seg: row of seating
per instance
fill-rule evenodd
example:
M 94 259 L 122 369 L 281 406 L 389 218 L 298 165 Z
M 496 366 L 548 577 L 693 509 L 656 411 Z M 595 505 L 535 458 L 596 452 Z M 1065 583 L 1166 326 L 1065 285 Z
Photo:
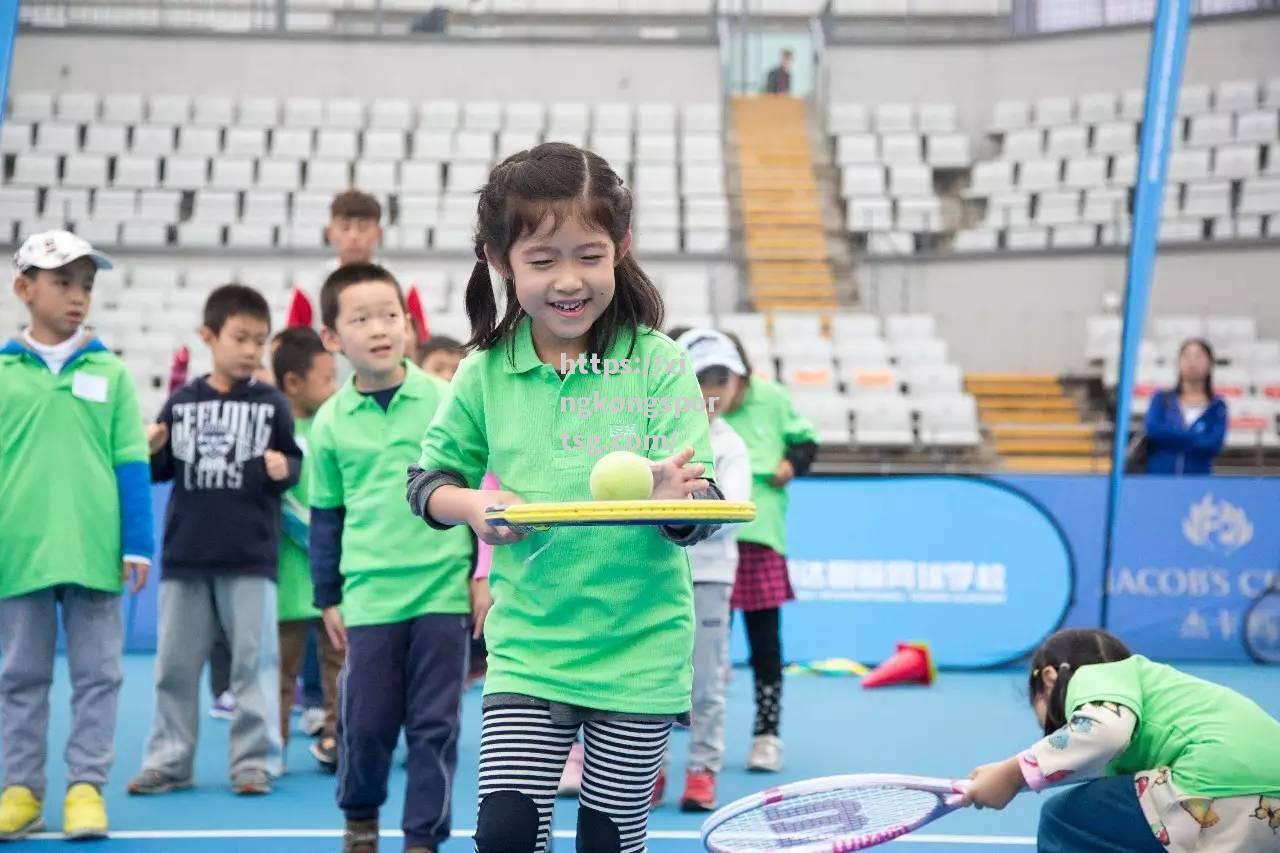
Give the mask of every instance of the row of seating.
M 1003 228 L 991 221 L 984 225 L 955 231 L 950 247 L 957 252 L 978 253 L 1004 250 L 1023 251 L 1042 251 L 1052 249 L 1078 249 L 1126 245 L 1130 239 L 1131 227 L 1126 214 L 1120 220 L 1107 224 L 1079 222 L 1049 226 L 1031 225 Z M 1274 238 L 1280 237 L 1280 215 L 1265 216 L 1227 216 L 1208 219 L 1163 219 L 1159 225 L 1158 240 L 1161 245 L 1172 245 Z
M 1146 93 L 1140 89 L 1130 89 L 1122 92 L 1098 92 L 1078 96 L 1044 96 L 1033 101 L 1019 100 L 1002 100 L 994 103 L 990 131 L 1002 133 L 1028 127 L 1049 128 L 1072 124 L 1091 125 L 1121 119 L 1136 122 L 1142 120 Z M 1274 111 L 1280 110 L 1280 76 L 1263 81 L 1244 79 L 1225 81 L 1215 84 L 1183 83 L 1179 91 L 1178 116 L 1198 116 L 1209 113 L 1240 113 L 1263 109 Z
M 797 409 L 814 423 L 821 443 L 828 446 L 842 446 L 856 449 L 905 450 L 914 448 L 973 449 L 982 443 L 976 403 L 971 395 L 961 393 L 911 397 L 888 394 L 862 398 L 849 398 L 838 395 L 792 392 Z
M 1092 189 L 1106 187 L 1132 187 L 1136 184 L 1137 153 L 1077 158 L 1048 158 L 1019 162 L 996 160 L 975 164 L 971 173 L 971 184 L 964 194 L 968 198 L 981 199 L 996 194 L 1016 191 L 1029 192 L 1063 189 Z M 1230 146 L 1214 149 L 1173 151 L 1169 159 L 1166 181 L 1173 184 L 1217 180 L 1249 180 L 1259 177 L 1280 179 L 1280 144 L 1273 144 L 1264 149 L 1256 145 Z
M 289 97 L 164 95 L 26 92 L 9 94 L 6 122 L 36 123 L 54 120 L 71 124 L 160 125 L 220 128 L 351 129 L 469 131 L 558 131 L 620 133 L 721 133 L 722 127 L 721 109 L 717 104 L 630 103 L 520 102 L 384 99 Z

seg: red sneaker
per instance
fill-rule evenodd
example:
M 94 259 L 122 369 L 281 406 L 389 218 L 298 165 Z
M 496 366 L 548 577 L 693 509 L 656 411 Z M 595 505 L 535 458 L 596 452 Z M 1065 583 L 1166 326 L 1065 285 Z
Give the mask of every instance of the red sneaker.
M 703 770 L 689 770 L 686 776 L 685 790 L 681 798 L 681 809 L 685 812 L 710 812 L 717 808 L 715 775 L 709 771 Z
M 666 769 L 660 771 L 655 782 L 651 800 L 651 808 L 655 808 L 659 806 L 664 798 L 666 785 Z

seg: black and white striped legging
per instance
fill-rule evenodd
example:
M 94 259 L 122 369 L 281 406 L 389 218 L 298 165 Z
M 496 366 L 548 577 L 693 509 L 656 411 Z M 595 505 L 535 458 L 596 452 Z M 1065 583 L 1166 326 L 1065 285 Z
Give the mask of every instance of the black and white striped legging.
M 533 707 L 486 708 L 483 718 L 479 771 L 480 808 L 475 839 L 476 853 L 543 853 L 547 847 L 554 801 L 562 771 L 579 726 L 554 724 L 548 709 Z M 663 760 L 671 724 L 664 722 L 605 721 L 584 723 L 585 760 L 578 821 L 578 848 L 605 853 L 644 853 L 652 791 Z

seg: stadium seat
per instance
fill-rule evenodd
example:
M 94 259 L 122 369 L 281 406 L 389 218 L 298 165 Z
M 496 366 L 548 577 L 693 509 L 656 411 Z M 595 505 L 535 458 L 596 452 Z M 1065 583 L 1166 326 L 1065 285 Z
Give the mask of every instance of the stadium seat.
M 1077 102 L 1077 119 L 1080 123 L 1088 125 L 1095 125 L 1113 121 L 1117 114 L 1117 98 L 1114 92 L 1102 92 L 1085 94 L 1080 96 Z
M 34 187 L 0 187 L 0 221 L 18 221 L 35 219 L 38 215 L 38 190 Z
M 185 155 L 215 157 L 220 154 L 222 145 L 222 132 L 220 128 L 212 127 L 200 127 L 189 125 L 178 127 L 178 138 L 177 153 Z
M 273 157 L 259 160 L 257 175 L 257 186 L 262 189 L 269 190 L 296 191 L 302 184 L 302 161 L 298 159 Z
M 505 105 L 505 120 L 502 126 L 505 130 L 525 131 L 541 133 L 546 125 L 545 107 L 539 102 L 512 102 Z
M 1199 217 L 1206 218 L 1229 215 L 1231 211 L 1231 184 L 1224 181 L 1187 184 L 1182 207 L 1182 215 L 1189 217 Z
M 223 150 L 225 154 L 232 156 L 259 157 L 265 156 L 267 148 L 266 130 L 261 128 L 243 127 L 231 127 L 226 130 L 223 143 Z
M 248 96 L 240 99 L 237 114 L 237 124 L 242 127 L 264 129 L 270 129 L 276 127 L 281 121 L 281 104 L 279 98 L 267 96 Z
M 778 343 L 778 354 L 799 352 L 789 345 L 798 341 L 815 347 L 825 347 L 827 358 L 831 359 L 831 344 L 822 335 L 822 325 L 820 315 L 810 312 L 778 312 L 771 315 L 772 336 Z M 817 350 L 807 350 L 812 353 Z
M 1224 113 L 1243 112 L 1256 109 L 1259 101 L 1259 90 L 1258 81 L 1250 79 L 1224 81 L 1215 85 L 1213 93 L 1213 111 Z
M 926 160 L 934 168 L 967 168 L 972 162 L 969 137 L 961 133 L 932 133 L 925 138 Z
M 896 165 L 889 168 L 889 184 L 890 194 L 896 198 L 926 196 L 933 196 L 932 170 L 928 167 L 921 165 Z
M 325 104 L 322 99 L 310 97 L 289 97 L 284 100 L 283 109 L 283 125 L 288 128 L 313 129 L 325 126 Z
M 392 160 L 396 161 L 405 159 L 407 155 L 406 137 L 404 132 L 396 129 L 370 129 L 363 132 L 362 157 L 367 160 Z
M 157 95 L 150 98 L 148 103 L 147 122 L 154 124 L 165 124 L 177 126 L 186 125 L 191 119 L 191 97 L 183 95 Z M 126 240 L 130 236 L 127 227 L 124 236 Z
M 350 129 L 341 129 L 326 128 L 316 131 L 314 156 L 321 159 L 338 160 L 354 160 L 358 155 L 359 148 L 357 131 Z
M 1277 437 L 1276 408 L 1272 401 L 1264 398 L 1243 397 L 1231 400 L 1228 409 L 1228 426 L 1224 444 L 1227 448 L 1238 449 L 1246 449 L 1261 446 L 1275 447 L 1280 444 L 1280 436 Z
M 64 222 L 86 217 L 89 211 L 89 189 L 81 187 L 61 187 L 45 190 L 44 218 Z
M 1093 153 L 1104 154 L 1131 152 L 1137 149 L 1137 126 L 1134 121 L 1123 120 L 1121 121 L 1110 121 L 1098 124 L 1094 129 L 1092 147 Z
M 1115 188 L 1095 188 L 1086 190 L 1083 209 L 1081 215 L 1082 221 L 1103 224 L 1119 222 L 1127 217 L 1128 201 L 1127 190 Z
M 127 127 L 120 125 L 89 125 L 86 129 L 84 152 L 109 155 L 115 155 L 124 153 L 128 150 L 127 139 Z
M 1280 351 L 1270 353 L 1275 357 L 1271 363 L 1255 367 L 1252 374 L 1254 387 L 1258 395 L 1280 405 Z M 1275 341 L 1265 342 L 1280 347 Z M 1257 360 L 1253 364 L 1258 365 Z
M 359 160 L 354 165 L 353 185 L 361 190 L 380 196 L 398 192 L 400 187 L 399 163 L 392 161 Z
M 314 131 L 304 128 L 276 128 L 271 133 L 271 153 L 274 157 L 298 159 L 302 160 L 311 157 L 314 151 Z
M 1280 115 L 1275 108 L 1271 110 L 1242 112 L 1236 116 L 1235 133 L 1234 137 L 1237 142 L 1262 143 L 1269 143 L 1275 141 L 1280 134 Z
M 1054 248 L 1088 248 L 1098 245 L 1098 226 L 1093 224 L 1078 224 L 1060 224 L 1051 228 L 1050 239 L 1050 245 Z
M 881 134 L 910 133 L 916 131 L 916 124 L 913 106 L 905 103 L 889 103 L 875 106 L 873 110 L 873 126 L 876 132 Z
M 1070 124 L 1073 120 L 1074 105 L 1070 97 L 1062 96 L 1048 96 L 1037 99 L 1034 105 L 1034 124 L 1038 127 L 1049 128 Z
M 217 158 L 212 161 L 212 170 L 209 186 L 214 189 L 241 191 L 253 186 L 254 182 L 255 162 L 252 158 Z
M 917 129 L 923 134 L 953 134 L 957 129 L 958 125 L 956 105 L 951 104 L 921 104 L 917 112 Z
M 1019 161 L 1024 160 L 1033 160 L 1043 156 L 1044 142 L 1044 130 L 1036 128 L 1011 131 L 1005 135 L 1001 153 L 1002 159 Z
M 324 101 L 322 127 L 329 129 L 358 130 L 366 126 L 365 106 L 361 100 L 353 98 L 332 98 Z
M 932 339 L 936 338 L 936 322 L 933 316 L 925 314 L 890 314 L 885 319 L 885 334 L 890 341 Z
M 461 126 L 461 105 L 455 101 L 447 100 L 428 100 L 419 105 L 417 129 L 422 130 L 451 132 Z
M 817 431 L 819 443 L 823 445 L 846 445 L 850 443 L 849 400 L 834 392 L 801 388 L 791 388 L 793 404 L 798 412 L 812 423 Z
M 908 447 L 915 443 L 911 413 L 906 399 L 897 393 L 854 397 L 850 402 L 854 420 L 854 437 L 856 445 L 870 447 Z
M 169 189 L 144 189 L 138 195 L 136 218 L 139 222 L 157 224 L 168 224 L 178 220 L 180 207 L 182 203 L 182 193 L 178 191 Z
M 890 229 L 893 224 L 892 202 L 887 198 L 856 198 L 848 201 L 846 212 L 849 230 L 855 233 L 860 233 Z
M 952 245 L 954 250 L 958 252 L 973 252 L 996 251 L 999 247 L 999 232 L 993 229 L 979 228 L 963 229 L 956 232 Z
M 1081 194 L 1079 190 L 1065 190 L 1039 193 L 1034 220 L 1037 225 L 1058 225 L 1073 224 L 1079 221 L 1081 206 Z
M 1108 158 L 1095 156 L 1072 159 L 1068 159 L 1065 164 L 1065 174 L 1063 180 L 1063 186 L 1071 189 L 1086 189 L 1105 186 L 1107 182 Z
M 232 98 L 224 96 L 198 96 L 193 100 L 191 121 L 193 125 L 220 128 L 231 126 L 235 124 L 235 105 Z
M 835 392 L 837 380 L 833 362 L 829 354 L 825 357 L 811 356 L 803 356 L 793 357 L 779 352 L 781 382 L 794 390 Z
M 73 154 L 66 157 L 64 161 L 62 183 L 64 187 L 91 189 L 107 185 L 108 163 L 106 155 L 98 154 Z
M 154 189 L 159 187 L 159 159 L 151 156 L 124 155 L 116 158 L 113 186 L 124 189 Z M 126 231 L 125 237 L 127 244 L 129 235 Z
M 1037 227 L 1008 228 L 1005 235 L 1005 248 L 1012 250 L 1032 251 L 1046 249 L 1049 245 L 1049 238 L 1048 229 Z
M 991 129 L 995 131 L 1008 131 L 1027 127 L 1030 123 L 1030 105 L 1024 101 L 999 101 L 994 105 Z
M 1242 191 L 1237 213 L 1242 214 L 1280 214 L 1280 179 L 1274 178 L 1251 178 L 1244 181 L 1242 185 Z
M 674 164 L 677 160 L 677 137 L 672 133 L 661 132 L 657 133 L 639 133 L 636 138 L 636 160 L 641 161 L 668 163 Z
M 1196 116 L 1209 112 L 1211 108 L 1210 104 L 1211 94 L 1210 86 L 1206 84 L 1193 84 L 1184 82 L 1179 90 L 1178 107 L 1178 114 L 1184 116 Z
M 1032 192 L 1043 190 L 1055 189 L 1060 185 L 1062 174 L 1062 161 L 1057 159 L 1038 159 L 1021 162 L 1018 166 L 1018 175 L 1017 186 L 1020 190 Z
M 168 227 L 161 224 L 135 221 L 122 223 L 120 242 L 122 246 L 146 248 L 160 248 L 166 246 L 168 242 Z
M 828 115 L 828 132 L 835 136 L 865 133 L 870 130 L 870 122 L 869 113 L 865 105 L 849 103 L 839 103 L 831 105 Z
M 274 225 L 285 222 L 288 218 L 288 198 L 285 192 L 258 190 L 244 192 L 242 221 L 246 223 Z
M 1280 110 L 1280 77 L 1271 77 L 1263 83 L 1263 89 L 1261 107 L 1265 109 Z
M 234 223 L 228 226 L 226 236 L 228 246 L 232 248 L 265 249 L 274 247 L 276 239 L 275 228 L 272 224 L 250 223 Z
M 83 219 L 75 223 L 73 229 L 76 234 L 96 246 L 114 246 L 120 244 L 121 219 L 115 219 L 109 220 Z M 99 284 L 95 279 L 95 294 Z
M 372 100 L 369 109 L 369 116 L 368 127 L 374 130 L 390 130 L 404 133 L 412 129 L 414 122 L 413 106 L 408 99 L 400 99 L 381 98 Z
M 715 254 L 721 254 L 728 251 L 730 241 L 728 228 L 685 228 L 684 250 L 690 253 Z
M 1259 171 L 1259 149 L 1257 145 L 1229 145 L 1215 148 L 1213 160 L 1213 177 L 1232 180 L 1256 176 Z
M 922 139 L 917 133 L 883 133 L 880 138 L 880 160 L 889 165 L 913 165 L 922 161 Z
M 40 123 L 36 129 L 34 150 L 41 153 L 52 154 L 69 154 L 78 151 L 80 147 L 80 126 L 76 124 L 48 121 Z
M 902 257 L 913 254 L 916 247 L 914 236 L 911 232 L 898 230 L 891 231 L 875 231 L 868 234 L 866 248 L 868 254 L 872 255 Z
M 681 139 L 680 149 L 682 162 L 686 164 L 697 163 L 705 163 L 722 164 L 724 159 L 723 144 L 721 138 L 715 135 L 707 134 L 698 134 L 694 135 L 686 134 Z
M 962 393 L 951 393 L 925 396 L 912 400 L 911 404 L 919 414 L 920 440 L 923 445 L 943 447 L 976 447 L 982 442 L 975 399 L 970 395 Z
M 588 105 L 580 102 L 559 102 L 550 104 L 549 130 L 557 130 L 570 132 L 585 133 L 590 125 Z
M 831 337 L 836 343 L 838 349 L 842 343 L 855 341 L 860 342 L 864 339 L 879 339 L 881 326 L 879 318 L 872 314 L 856 313 L 838 313 L 831 316 L 830 325 Z
M 134 125 L 144 123 L 146 114 L 146 106 L 143 96 L 139 94 L 121 93 L 103 95 L 101 106 L 101 121 L 108 123 L 126 125 Z
M 895 226 L 898 230 L 916 233 L 938 234 L 943 231 L 941 198 L 933 197 L 919 197 L 917 198 L 900 198 L 895 202 L 896 214 Z
M 600 103 L 595 106 L 594 115 L 593 130 L 598 133 L 631 134 L 634 128 L 634 111 L 630 104 L 622 103 Z
M 1232 138 L 1232 116 L 1219 114 L 1209 114 L 1207 115 L 1196 115 L 1190 118 L 1187 139 L 1187 145 L 1193 147 L 1208 147 L 1229 143 Z
M 674 134 L 678 129 L 678 124 L 676 108 L 672 104 L 660 102 L 639 104 L 636 110 L 636 127 L 637 135 L 652 134 Z
M 891 339 L 889 343 L 891 356 L 897 365 L 902 368 L 924 365 L 946 364 L 947 360 L 947 346 L 945 341 L 939 338 L 908 337 Z
M 179 247 L 194 249 L 213 249 L 224 246 L 225 226 L 218 223 L 190 221 L 181 223 L 176 227 L 176 242 Z
M 88 124 L 97 121 L 99 110 L 99 101 L 97 95 L 89 93 L 68 93 L 56 95 L 54 113 L 59 121 L 71 123 Z
M 25 153 L 31 151 L 34 135 L 34 125 L 20 122 L 6 121 L 0 127 L 0 153 L 9 154 Z
M 462 127 L 464 131 L 494 133 L 502 127 L 502 104 L 495 101 L 469 101 L 463 104 L 462 115 Z
M 975 164 L 971 174 L 971 185 L 966 193 L 969 197 L 980 198 L 1007 191 L 1013 188 L 1015 164 L 1009 161 L 992 161 Z
M 878 197 L 883 197 L 887 189 L 886 172 L 884 167 L 879 165 L 851 165 L 843 168 L 841 178 L 841 194 L 846 198 L 863 197 L 867 196 Z
M 1211 151 L 1207 149 L 1178 149 L 1171 152 L 1168 165 L 1166 180 L 1171 183 L 1207 180 L 1210 176 Z
M 768 339 L 767 321 L 765 315 L 757 313 L 736 313 L 723 315 L 720 319 L 719 328 L 726 332 L 732 333 L 745 343 L 751 340 Z
M 1084 156 L 1088 151 L 1088 130 L 1085 126 L 1073 125 L 1050 128 L 1048 134 L 1046 148 L 1046 153 L 1052 156 L 1061 157 Z
M 940 363 L 910 365 L 901 370 L 901 375 L 908 394 L 912 396 L 923 396 L 943 394 L 960 394 L 963 388 L 963 377 L 961 369 L 954 364 Z
M 495 134 L 488 130 L 465 130 L 456 134 L 453 138 L 451 160 L 478 163 L 486 166 L 493 161 L 495 154 Z M 424 156 L 419 152 L 415 152 L 419 157 Z
M 308 191 L 336 193 L 348 189 L 351 184 L 350 165 L 347 161 L 316 160 L 308 160 L 305 166 L 305 187 Z
M 852 134 L 839 137 L 837 141 L 837 163 L 841 165 L 856 164 L 877 163 L 879 158 L 877 138 L 869 134 Z

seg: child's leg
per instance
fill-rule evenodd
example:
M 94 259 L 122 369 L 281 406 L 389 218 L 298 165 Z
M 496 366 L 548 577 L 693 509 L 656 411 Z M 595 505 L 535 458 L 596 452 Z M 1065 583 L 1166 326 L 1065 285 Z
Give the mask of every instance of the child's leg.
M 215 621 L 215 636 L 209 657 L 209 682 L 211 694 L 215 702 L 224 694 L 231 692 L 231 653 L 228 642 L 222 630 L 220 622 Z
M 278 622 L 278 636 L 280 660 L 279 688 L 280 692 L 280 720 L 282 743 L 282 748 L 288 746 L 292 707 L 295 688 L 303 663 L 307 635 L 313 623 L 309 620 L 291 620 Z
M 749 644 L 755 683 L 756 713 L 753 735 L 779 735 L 782 693 L 782 661 L 779 608 L 743 612 L 744 620 Z
M 245 774 L 263 772 L 270 776 L 278 776 L 283 772 L 279 704 L 280 700 L 276 589 L 274 582 L 265 578 L 229 576 L 214 578 L 214 593 L 217 599 L 219 617 L 231 650 L 231 691 L 238 701 L 229 736 L 230 775 L 233 780 Z
M 606 721 L 585 724 L 585 762 L 577 831 L 577 850 L 592 853 L 644 853 L 652 792 L 662 761 L 671 727 L 671 723 Z
M 123 624 L 120 595 L 70 586 L 63 588 L 61 596 L 62 615 L 66 633 L 67 657 L 72 686 L 72 727 L 65 754 L 68 771 L 68 783 L 85 782 L 100 788 L 106 783 L 113 762 L 118 696 L 122 682 Z
M 19 785 L 29 788 L 37 799 L 43 799 L 46 785 L 45 771 L 49 712 L 49 690 L 52 684 L 57 632 L 56 592 L 50 588 L 21 596 L 0 599 L 0 747 L 3 751 L 4 787 Z
M 326 643 L 327 637 L 322 621 L 310 622 L 311 627 L 306 636 L 305 653 L 301 672 L 303 693 L 303 708 L 324 707 L 323 688 L 320 656 L 320 646 Z
M 406 661 L 405 734 L 408 747 L 407 776 L 403 823 L 406 849 L 419 846 L 435 849 L 449 839 L 451 828 L 450 796 L 457 763 L 458 741 L 461 719 L 461 699 L 466 677 L 470 631 L 469 618 L 461 615 L 427 614 L 410 621 L 409 647 Z
M 337 737 L 338 700 L 338 688 L 339 676 L 345 660 L 345 655 L 343 651 L 333 646 L 321 621 L 316 620 L 313 625 L 319 659 L 322 696 L 326 715 L 323 737 Z
M 728 656 L 731 585 L 722 583 L 699 583 L 694 585 L 695 613 L 694 679 L 692 717 L 689 740 L 689 770 L 702 769 L 717 773 L 722 769 L 724 744 L 723 729 L 725 710 L 725 692 L 724 669 Z
M 199 681 L 215 638 L 216 622 L 211 581 L 203 578 L 161 580 L 158 595 L 158 641 L 156 657 L 156 709 L 143 763 L 144 770 L 154 770 L 172 779 L 186 781 L 192 777 L 194 752 L 198 733 L 199 709 Z
M 576 738 L 578 727 L 552 724 L 549 709 L 533 707 L 488 708 L 484 710 L 479 765 L 479 809 L 475 842 L 476 853 L 543 853 L 547 850 L 554 801 L 561 773 L 570 749 Z
M 1133 776 L 1118 776 L 1087 782 L 1071 788 L 1046 800 L 1041 810 L 1037 846 L 1038 853 L 1108 853 L 1119 850 L 1134 853 L 1161 853 L 1163 847 L 1157 840 L 1139 804 Z
M 379 625 L 347 628 L 347 658 L 339 682 L 337 802 L 348 821 L 377 821 L 380 808 L 385 803 L 392 758 L 404 719 L 406 700 L 405 668 L 408 653 L 410 627 L 408 621 Z

